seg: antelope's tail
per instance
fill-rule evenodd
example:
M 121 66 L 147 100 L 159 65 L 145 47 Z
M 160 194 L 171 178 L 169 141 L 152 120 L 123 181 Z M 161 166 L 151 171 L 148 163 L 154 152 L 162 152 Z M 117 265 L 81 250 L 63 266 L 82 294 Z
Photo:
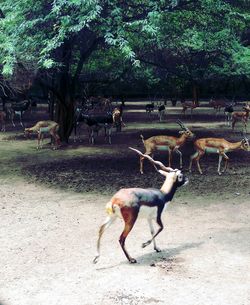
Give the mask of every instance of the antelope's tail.
M 115 212 L 114 205 L 113 207 L 112 201 L 109 201 L 106 205 L 105 210 L 108 215 L 112 216 Z

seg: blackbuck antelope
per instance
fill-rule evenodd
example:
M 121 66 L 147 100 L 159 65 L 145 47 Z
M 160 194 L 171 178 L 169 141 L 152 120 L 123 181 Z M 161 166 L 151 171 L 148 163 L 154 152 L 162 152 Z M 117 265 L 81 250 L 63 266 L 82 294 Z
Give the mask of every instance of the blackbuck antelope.
M 231 105 L 227 105 L 224 109 L 225 122 L 225 126 L 226 125 L 230 126 L 230 122 L 232 121 L 232 114 L 234 111 L 233 104 L 229 104 Z
M 150 118 L 151 116 L 151 114 L 154 110 L 154 103 L 153 102 L 149 104 L 146 104 L 145 108 L 146 112 L 146 115 L 147 113 Z
M 222 108 L 226 107 L 227 101 L 224 99 L 217 99 L 211 98 L 209 102 L 209 105 L 214 108 L 216 114 L 218 114 L 220 112 L 221 108 Z
M 44 134 L 50 134 L 53 139 L 54 139 L 55 143 L 54 149 L 58 148 L 60 145 L 60 138 L 58 134 L 59 126 L 59 124 L 53 121 L 47 120 L 49 121 L 40 121 L 36 123 L 33 127 L 27 128 L 24 129 L 25 136 L 29 136 L 29 134 L 33 133 L 37 133 L 38 137 L 38 141 L 37 148 L 38 149 L 42 148 Z
M 75 116 L 74 129 L 74 140 L 76 140 L 77 130 L 77 126 L 78 128 L 80 127 L 80 123 L 85 123 L 87 126 L 89 139 L 89 143 L 94 144 L 95 142 L 95 134 L 99 134 L 98 133 L 102 128 L 104 128 L 105 134 L 105 139 L 107 136 L 107 130 L 108 132 L 108 141 L 110 145 L 111 143 L 112 129 L 113 123 L 113 119 L 112 114 L 98 115 L 90 114 L 92 115 L 85 114 L 79 110 L 78 111 Z M 79 137 L 80 139 L 80 134 Z
M 119 242 L 126 257 L 130 263 L 137 263 L 136 259 L 131 257 L 125 247 L 125 242 L 128 235 L 132 229 L 138 217 L 142 216 L 146 216 L 148 221 L 152 238 L 142 244 L 143 248 L 147 246 L 153 242 L 155 251 L 159 253 L 160 249 L 156 245 L 155 238 L 163 229 L 163 224 L 161 219 L 161 215 L 164 209 L 173 198 L 175 193 L 178 188 L 188 183 L 188 179 L 184 176 L 180 170 L 167 167 L 164 166 L 161 162 L 153 160 L 150 156 L 144 155 L 136 149 L 130 148 L 136 152 L 141 156 L 148 159 L 154 166 L 158 173 L 166 177 L 161 189 L 152 189 L 134 188 L 120 189 L 111 199 L 106 205 L 106 211 L 108 215 L 105 221 L 101 226 L 99 230 L 99 235 L 97 243 L 97 253 L 93 261 L 94 263 L 98 262 L 100 255 L 100 246 L 101 238 L 104 232 L 114 221 L 117 217 L 121 217 L 124 221 L 124 229 L 119 239 Z M 152 220 L 155 220 L 159 227 L 156 233 L 154 231 Z M 156 169 L 158 165 L 160 169 Z
M 166 109 L 165 105 L 161 105 L 159 106 L 158 107 L 158 111 L 159 121 L 161 122 L 163 118 L 166 114 Z
M 1 131 L 3 131 L 3 133 L 6 129 L 5 125 L 6 121 L 6 115 L 5 111 L 0 111 L 0 117 L 1 127 L 2 125 Z
M 23 116 L 24 112 L 28 110 L 30 108 L 31 104 L 30 100 L 24 100 L 20 102 L 10 103 L 12 104 L 6 104 L 6 112 L 10 119 L 11 119 L 13 127 L 15 127 L 14 118 L 16 116 L 18 116 L 20 121 L 20 124 L 23 128 Z
M 75 113 L 74 124 L 74 141 L 76 141 L 77 133 L 78 128 L 78 136 L 80 140 L 80 123 L 85 123 L 87 126 L 89 138 L 89 143 L 94 144 L 95 142 L 95 134 L 99 133 L 100 129 L 104 128 L 105 134 L 106 139 L 108 132 L 108 141 L 110 145 L 111 143 L 112 131 L 112 127 L 116 127 L 116 131 L 121 131 L 121 126 L 126 126 L 122 119 L 122 107 L 117 107 L 111 112 L 100 114 L 86 114 L 81 108 L 77 108 Z
M 186 112 L 189 108 L 190 110 L 191 118 L 193 114 L 193 109 L 197 108 L 199 105 L 197 101 L 189 101 L 181 100 L 182 110 L 182 114 L 185 115 L 186 115 Z
M 242 121 L 243 125 L 243 131 L 245 127 L 245 131 L 247 134 L 247 124 L 249 117 L 250 110 L 250 106 L 249 104 L 245 104 L 247 105 L 243 107 L 243 111 L 235 112 L 232 113 L 232 130 L 234 131 L 235 126 L 236 122 L 241 121 Z
M 122 105 L 117 107 L 112 111 L 113 124 L 116 128 L 116 131 L 119 132 L 121 131 L 122 126 L 125 127 L 126 127 L 125 123 L 123 121 L 123 109 Z
M 203 173 L 201 169 L 199 161 L 202 156 L 206 153 L 210 154 L 211 153 L 215 153 L 219 154 L 218 170 L 217 170 L 219 175 L 221 175 L 227 169 L 229 158 L 225 153 L 241 149 L 247 151 L 249 151 L 249 142 L 248 140 L 245 136 L 241 141 L 234 143 L 229 142 L 223 138 L 202 138 L 195 141 L 194 144 L 196 150 L 195 154 L 192 155 L 190 159 L 190 160 L 189 170 L 191 173 L 193 160 L 195 160 L 197 165 L 198 170 L 200 174 L 204 174 Z M 221 172 L 221 162 L 223 158 L 225 161 L 225 165 L 223 170 Z
M 182 154 L 180 150 L 178 149 L 181 147 L 185 144 L 188 139 L 190 139 L 194 138 L 194 134 L 179 120 L 177 122 L 183 130 L 179 131 L 180 136 L 178 137 L 164 135 L 154 136 L 144 140 L 144 137 L 141 135 L 142 140 L 146 150 L 144 155 L 149 155 L 153 156 L 153 154 L 156 150 L 167 151 L 168 151 L 169 161 L 169 167 L 171 167 L 172 159 L 172 153 L 175 152 L 179 154 L 180 158 L 180 168 L 182 168 Z M 142 155 L 140 158 L 140 171 L 142 175 L 143 173 L 143 166 L 144 158 Z

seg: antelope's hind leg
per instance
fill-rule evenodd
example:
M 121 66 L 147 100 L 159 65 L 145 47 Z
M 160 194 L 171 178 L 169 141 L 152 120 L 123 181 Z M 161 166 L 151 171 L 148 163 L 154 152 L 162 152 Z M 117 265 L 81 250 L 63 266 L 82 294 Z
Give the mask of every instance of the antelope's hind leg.
M 137 263 L 137 261 L 129 255 L 125 247 L 125 241 L 128 235 L 132 229 L 135 223 L 138 216 L 139 209 L 137 208 L 125 207 L 121 209 L 121 213 L 125 223 L 125 226 L 123 231 L 121 235 L 120 234 L 119 242 L 125 255 L 131 264 L 132 263 Z
M 99 230 L 99 234 L 97 242 L 97 253 L 93 261 L 93 263 L 97 263 L 99 259 L 100 255 L 100 246 L 101 238 L 105 230 L 113 223 L 116 218 L 116 216 L 112 215 L 113 216 L 108 216 L 105 221 L 101 226 Z

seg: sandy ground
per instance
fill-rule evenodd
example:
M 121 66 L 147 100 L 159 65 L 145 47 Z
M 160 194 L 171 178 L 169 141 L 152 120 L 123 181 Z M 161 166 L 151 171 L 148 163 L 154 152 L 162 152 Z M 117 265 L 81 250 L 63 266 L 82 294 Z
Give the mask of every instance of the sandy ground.
M 1 220 L 0 233 L 0 271 L 0 305 L 93 305 L 127 304 L 212 305 L 250 305 L 250 255 L 249 162 L 249 156 L 245 161 L 245 166 L 241 169 L 236 166 L 225 178 L 211 174 L 217 165 L 211 159 L 210 176 L 191 176 L 189 187 L 179 189 L 163 218 L 165 228 L 156 241 L 162 252 L 155 254 L 151 245 L 143 250 L 140 245 L 150 237 L 149 229 L 145 219 L 139 219 L 127 241 L 127 248 L 130 254 L 138 260 L 137 264 L 129 264 L 120 248 L 118 240 L 124 224 L 119 220 L 105 233 L 102 243 L 100 260 L 97 265 L 92 264 L 95 252 L 98 227 L 105 218 L 104 207 L 114 190 L 107 188 L 107 192 L 78 192 L 68 189 L 66 184 L 64 190 L 58 186 L 52 186 L 25 174 L 22 167 L 40 164 L 44 166 L 56 160 L 71 160 L 72 155 L 78 157 L 89 153 L 88 148 L 83 147 L 55 152 L 47 148 L 36 153 L 34 141 L 6 141 L 1 135 L 0 142 L 1 148 L 0 199 Z M 233 188 L 233 184 L 244 178 L 245 183 L 239 189 Z M 230 191 L 221 191 L 220 182 L 223 187 L 230 181 Z M 106 184 L 112 179 L 112 171 L 108 170 Z M 105 147 L 107 156 L 110 149 Z

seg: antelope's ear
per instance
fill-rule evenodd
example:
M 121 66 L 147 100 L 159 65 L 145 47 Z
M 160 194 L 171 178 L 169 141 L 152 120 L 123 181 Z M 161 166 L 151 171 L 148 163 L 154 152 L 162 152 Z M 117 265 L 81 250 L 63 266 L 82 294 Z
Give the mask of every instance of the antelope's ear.
M 179 134 L 182 134 L 186 131 L 181 130 L 180 132 L 179 130 Z

